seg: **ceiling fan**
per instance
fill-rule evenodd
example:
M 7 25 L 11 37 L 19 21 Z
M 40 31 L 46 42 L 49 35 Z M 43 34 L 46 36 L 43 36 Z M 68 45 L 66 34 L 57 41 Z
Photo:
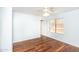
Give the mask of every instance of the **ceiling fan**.
M 41 16 L 45 17 L 49 16 L 54 13 L 55 13 L 55 8 L 51 7 L 44 7 L 43 10 L 43 15 Z

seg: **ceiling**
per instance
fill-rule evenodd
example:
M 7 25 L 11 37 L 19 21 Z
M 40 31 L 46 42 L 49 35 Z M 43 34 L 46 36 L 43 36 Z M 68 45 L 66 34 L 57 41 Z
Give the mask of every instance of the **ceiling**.
M 19 12 L 29 14 L 38 15 L 36 16 L 40 16 L 44 13 L 43 12 L 44 7 L 14 7 L 13 10 L 13 12 Z M 52 10 L 52 15 L 53 13 L 53 11 L 58 14 L 59 13 L 68 12 L 74 10 L 79 9 L 79 7 L 47 7 Z

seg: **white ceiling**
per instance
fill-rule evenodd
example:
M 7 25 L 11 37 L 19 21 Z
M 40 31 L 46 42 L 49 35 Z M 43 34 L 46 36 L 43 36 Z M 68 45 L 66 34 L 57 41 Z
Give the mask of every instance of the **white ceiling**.
M 44 7 L 14 7 L 13 10 L 13 12 L 19 12 L 29 14 L 38 15 L 36 16 L 40 16 L 44 13 L 43 12 Z M 74 10 L 79 9 L 79 7 L 49 7 L 50 10 L 51 8 L 52 12 L 54 9 L 55 13 L 59 13 L 68 12 Z

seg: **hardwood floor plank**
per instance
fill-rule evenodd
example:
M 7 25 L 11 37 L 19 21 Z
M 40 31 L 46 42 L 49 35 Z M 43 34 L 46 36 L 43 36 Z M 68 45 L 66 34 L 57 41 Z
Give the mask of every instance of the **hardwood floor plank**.
M 79 48 L 77 47 L 75 47 L 73 46 L 59 41 L 45 36 L 41 36 L 43 37 L 33 39 L 20 42 L 14 43 L 13 46 L 13 52 L 79 52 Z
M 58 52 L 66 46 L 64 45 L 60 47 L 56 50 L 54 51 Z

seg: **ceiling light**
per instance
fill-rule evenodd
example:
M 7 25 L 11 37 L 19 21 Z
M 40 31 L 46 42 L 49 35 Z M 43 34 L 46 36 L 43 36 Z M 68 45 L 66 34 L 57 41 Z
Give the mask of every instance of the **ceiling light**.
M 43 8 L 45 9 L 42 11 L 47 12 L 49 11 L 48 8 Z
M 46 17 L 50 15 L 50 14 L 46 12 L 42 15 Z

